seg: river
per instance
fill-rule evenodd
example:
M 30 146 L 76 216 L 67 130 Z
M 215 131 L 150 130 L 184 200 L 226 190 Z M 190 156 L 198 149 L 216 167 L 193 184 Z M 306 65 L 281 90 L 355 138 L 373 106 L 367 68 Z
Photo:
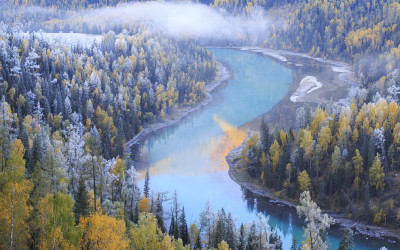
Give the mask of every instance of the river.
M 199 214 L 204 209 L 206 201 L 210 201 L 215 210 L 223 208 L 231 213 L 236 219 L 237 225 L 256 219 L 256 214 L 260 211 L 269 217 L 269 225 L 277 229 L 282 240 L 284 249 L 290 249 L 293 235 L 300 243 L 303 238 L 302 224 L 294 210 L 271 203 L 266 199 L 257 197 L 241 189 L 239 185 L 230 179 L 228 175 L 228 166 L 224 157 L 232 149 L 238 146 L 247 135 L 247 131 L 241 131 L 238 127 L 254 119 L 269 110 L 286 95 L 292 82 L 292 71 L 281 64 L 276 62 L 261 55 L 237 50 L 223 49 L 210 49 L 214 54 L 215 58 L 229 67 L 232 73 L 231 79 L 223 86 L 214 91 L 212 102 L 204 108 L 189 115 L 177 124 L 159 131 L 145 138 L 135 149 L 135 161 L 140 159 L 139 172 L 143 173 L 144 169 L 150 168 L 150 184 L 151 192 L 170 191 L 169 197 L 176 189 L 179 201 L 185 208 L 188 225 L 199 219 Z M 360 236 L 355 238 L 357 249 L 377 249 L 386 243 L 375 239 L 366 239 Z M 340 232 L 336 229 L 331 229 L 329 233 L 329 243 L 332 249 L 337 249 L 340 238 Z M 139 180 L 139 185 L 143 188 L 143 180 Z

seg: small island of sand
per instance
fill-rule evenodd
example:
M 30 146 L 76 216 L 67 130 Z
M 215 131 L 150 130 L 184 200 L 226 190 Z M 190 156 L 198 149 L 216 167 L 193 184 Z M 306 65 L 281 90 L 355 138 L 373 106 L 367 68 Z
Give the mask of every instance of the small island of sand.
M 290 96 L 290 100 L 293 102 L 297 102 L 301 100 L 298 99 L 301 98 L 307 94 L 308 94 L 322 87 L 323 84 L 317 80 L 317 78 L 313 76 L 306 76 L 306 77 L 302 79 L 298 87 L 294 93 Z

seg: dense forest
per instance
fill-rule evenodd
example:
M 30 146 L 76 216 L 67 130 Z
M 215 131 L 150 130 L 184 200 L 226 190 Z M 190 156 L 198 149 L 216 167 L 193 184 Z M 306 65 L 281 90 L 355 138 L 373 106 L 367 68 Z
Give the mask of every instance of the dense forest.
M 346 213 L 350 217 L 378 225 L 389 225 L 394 228 L 398 228 L 400 221 L 400 197 L 398 193 L 398 184 L 395 178 L 399 173 L 398 164 L 399 160 L 398 133 L 399 123 L 398 112 L 400 77 L 399 73 L 400 63 L 399 10 L 400 4 L 396 1 L 310 1 L 304 2 L 300 1 L 285 8 L 298 8 L 290 15 L 286 28 L 275 30 L 273 37 L 273 47 L 304 52 L 310 55 L 351 62 L 365 89 L 359 88 L 349 107 L 343 107 L 332 102 L 320 106 L 314 111 L 308 106 L 297 109 L 297 122 L 290 131 L 268 131 L 268 124 L 262 123 L 259 138 L 255 135 L 247 141 L 246 147 L 242 154 L 242 164 L 248 168 L 249 174 L 255 178 L 260 178 L 265 186 L 276 191 L 277 196 L 297 198 L 302 191 L 309 190 L 321 207 Z M 271 10 L 279 13 L 280 9 Z
M 131 23 L 97 22 L 73 14 L 78 11 L 114 6 L 132 1 L 95 0 L 77 1 L 16 0 L 0 2 L 0 165 L 0 248 L 35 249 L 59 248 L 158 249 L 216 248 L 221 249 L 282 249 L 281 239 L 261 213 L 257 220 L 237 227 L 234 217 L 222 208 L 216 212 L 208 202 L 194 224 L 188 225 L 183 204 L 178 203 L 178 194 L 150 193 L 150 177 L 147 172 L 143 192 L 137 185 L 137 174 L 125 149 L 125 143 L 150 124 L 166 119 L 184 107 L 192 107 L 205 99 L 204 86 L 216 76 L 217 66 L 212 54 L 200 45 L 201 41 L 190 38 L 178 39 L 161 32 L 150 32 L 152 25 L 144 22 Z M 326 232 L 333 219 L 322 215 L 317 204 L 324 209 L 333 209 L 369 223 L 396 228 L 400 227 L 400 204 L 399 185 L 395 178 L 399 173 L 400 137 L 399 101 L 400 95 L 400 3 L 396 0 L 347 1 L 325 0 L 264 0 L 216 1 L 199 0 L 215 9 L 222 8 L 234 15 L 250 16 L 261 9 L 274 21 L 271 30 L 262 41 L 251 37 L 237 41 L 222 42 L 214 45 L 257 45 L 272 48 L 306 53 L 312 56 L 344 61 L 352 65 L 362 84 L 350 107 L 341 107 L 331 102 L 312 110 L 309 106 L 297 109 L 297 124 L 289 131 L 269 131 L 269 126 L 263 122 L 259 133 L 249 138 L 242 153 L 241 164 L 253 178 L 280 197 L 299 202 L 297 213 L 305 218 L 306 239 L 302 244 L 303 249 L 327 249 Z M 68 45 L 50 42 L 62 30 L 73 40 L 75 35 L 70 31 L 85 33 L 84 40 L 93 42 Z M 339 249 L 352 249 L 352 233 L 346 229 Z M 163 211 L 166 203 L 172 204 L 172 211 Z M 307 223 L 313 216 L 319 227 Z M 292 250 L 299 245 L 294 237 Z

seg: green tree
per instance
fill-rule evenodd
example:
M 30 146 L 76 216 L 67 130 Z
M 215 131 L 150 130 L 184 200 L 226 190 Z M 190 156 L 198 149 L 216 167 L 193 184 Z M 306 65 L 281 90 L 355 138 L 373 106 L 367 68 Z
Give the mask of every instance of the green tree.
M 86 186 L 85 181 L 83 177 L 81 177 L 79 181 L 79 184 L 77 192 L 75 196 L 75 204 L 74 211 L 75 215 L 76 223 L 78 223 L 80 218 L 82 217 L 86 217 L 88 216 L 90 211 L 89 194 L 87 190 L 86 191 Z
M 352 250 L 354 246 L 353 233 L 350 228 L 346 228 L 344 231 L 343 235 L 339 243 L 339 250 Z
M 298 249 L 297 245 L 297 241 L 295 236 L 293 236 L 292 240 L 292 244 L 290 250 L 297 250 Z
M 182 240 L 184 245 L 187 245 L 189 242 L 189 238 L 188 229 L 187 225 L 185 212 L 184 207 L 182 209 L 179 226 L 179 235 Z
M 77 247 L 83 232 L 77 228 L 74 227 L 75 221 L 73 210 L 74 203 L 70 195 L 65 194 L 58 192 L 55 197 L 53 194 L 49 194 L 45 197 L 41 199 L 38 205 L 38 220 L 41 236 L 39 246 L 41 249 L 58 248 L 66 248 Z
M 149 197 L 150 187 L 149 188 L 150 182 L 150 178 L 149 169 L 147 169 L 146 172 L 145 178 L 144 189 L 144 193 L 145 197 Z

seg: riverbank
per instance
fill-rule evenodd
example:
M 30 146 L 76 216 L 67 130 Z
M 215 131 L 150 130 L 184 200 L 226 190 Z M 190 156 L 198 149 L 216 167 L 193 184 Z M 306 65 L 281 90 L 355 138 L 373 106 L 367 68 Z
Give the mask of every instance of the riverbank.
M 240 146 L 229 152 L 225 158 L 229 168 L 228 173 L 231 179 L 241 186 L 244 189 L 258 196 L 266 198 L 270 200 L 269 202 L 284 205 L 288 207 L 295 208 L 298 204 L 298 200 L 288 199 L 284 199 L 277 196 L 277 193 L 271 192 L 271 190 L 266 189 L 261 180 L 253 178 L 248 174 L 247 169 L 240 164 L 240 155 L 245 146 L 246 141 L 250 138 L 251 134 L 243 142 Z M 324 210 L 321 212 L 326 213 L 334 219 L 334 225 L 351 228 L 356 233 L 364 236 L 365 237 L 370 237 L 387 240 L 391 243 L 400 243 L 400 235 L 378 226 L 368 225 L 356 220 L 347 219 L 345 214 L 338 214 L 331 211 Z
M 311 106 L 315 107 L 327 102 L 332 99 L 336 101 L 347 96 L 348 89 L 358 86 L 356 78 L 348 65 L 339 62 L 335 62 L 290 52 L 274 51 L 258 48 L 235 48 L 261 54 L 274 60 L 281 64 L 293 69 L 293 82 L 287 95 L 268 112 L 241 126 L 240 129 L 248 132 L 249 136 L 240 146 L 229 152 L 226 158 L 229 168 L 228 172 L 231 179 L 237 183 L 243 188 L 258 196 L 268 198 L 273 203 L 282 204 L 289 207 L 295 208 L 299 201 L 281 197 L 282 193 L 275 193 L 265 188 L 261 180 L 252 178 L 248 173 L 246 168 L 240 166 L 240 157 L 246 141 L 253 133 L 257 133 L 262 119 L 265 119 L 272 129 L 279 128 L 287 129 L 295 127 L 296 120 L 296 109 L 303 106 L 307 103 Z M 345 214 L 340 214 L 330 211 L 323 211 L 334 218 L 337 226 L 352 228 L 357 233 L 369 237 L 387 240 L 392 243 L 395 242 L 400 243 L 400 235 L 396 232 L 392 232 L 384 228 L 365 224 L 359 221 L 348 219 Z M 306 91 L 301 91 L 300 95 L 296 95 L 301 88 L 301 84 L 304 79 L 311 76 L 314 82 L 323 77 L 321 72 L 310 72 L 306 70 L 297 70 L 302 69 L 307 66 L 297 60 L 292 60 L 296 57 L 300 57 L 319 62 L 330 68 L 334 76 L 328 81 L 324 80 L 314 86 L 307 86 Z M 341 92 L 345 88 L 345 93 Z
M 205 85 L 204 92 L 206 96 L 204 100 L 197 104 L 193 107 L 188 107 L 180 108 L 175 112 L 171 115 L 166 118 L 162 121 L 149 124 L 145 128 L 129 141 L 126 144 L 126 150 L 130 149 L 133 145 L 137 144 L 148 135 L 155 132 L 159 130 L 173 125 L 178 122 L 191 113 L 198 110 L 203 107 L 207 105 L 212 101 L 212 97 L 211 92 L 213 91 L 223 83 L 229 79 L 231 75 L 228 68 L 223 65 L 222 63 L 217 61 L 217 74 L 213 80 Z
M 358 86 L 359 82 L 352 71 L 350 65 L 340 62 L 313 57 L 306 54 L 278 50 L 274 50 L 258 47 L 235 47 L 235 49 L 261 55 L 266 57 L 292 70 L 292 82 L 287 95 L 270 110 L 266 113 L 242 127 L 250 127 L 258 129 L 262 116 L 266 121 L 272 131 L 276 128 L 287 130 L 296 127 L 296 110 L 300 107 L 307 105 L 314 108 L 320 105 L 327 105 L 331 100 L 335 101 L 347 97 L 350 89 Z

